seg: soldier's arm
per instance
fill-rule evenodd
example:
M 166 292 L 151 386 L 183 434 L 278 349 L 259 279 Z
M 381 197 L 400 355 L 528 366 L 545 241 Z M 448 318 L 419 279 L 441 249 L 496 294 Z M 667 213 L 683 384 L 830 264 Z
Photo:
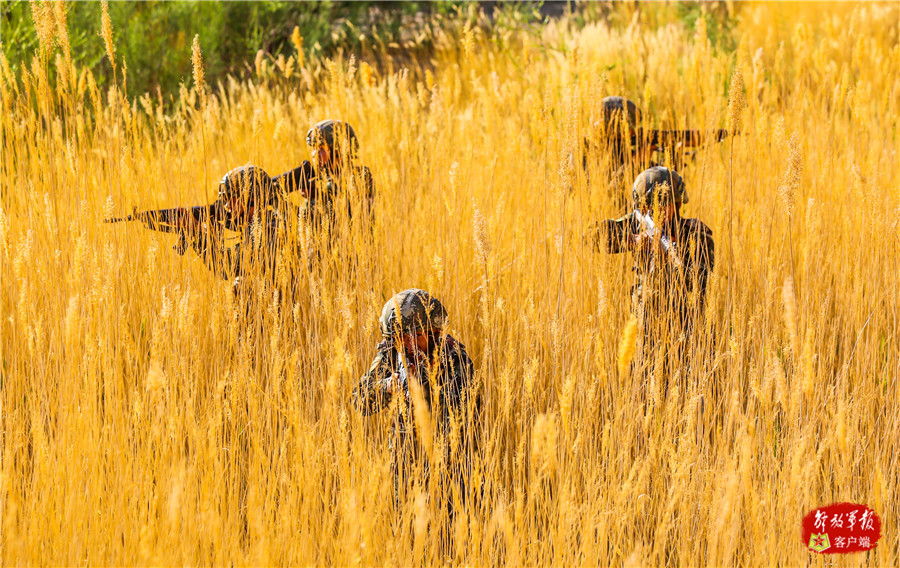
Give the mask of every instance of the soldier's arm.
M 289 194 L 295 191 L 300 191 L 304 198 L 308 198 L 314 190 L 315 178 L 315 172 L 311 163 L 306 159 L 299 167 L 284 173 L 274 179 L 277 184 L 285 194 Z
M 604 251 L 611 254 L 617 254 L 633 250 L 635 241 L 632 221 L 633 213 L 617 219 L 608 219 L 595 224 L 589 229 L 588 236 L 597 251 Z
M 369 168 L 365 166 L 360 166 L 356 171 L 355 178 L 358 185 L 358 195 L 362 206 L 370 212 L 373 211 L 375 196 L 375 186 L 373 177 Z
M 700 307 L 702 308 L 705 298 L 708 282 L 715 264 L 715 248 L 711 230 L 703 222 L 696 221 L 692 229 L 691 241 L 686 252 L 689 256 L 686 260 L 685 267 L 688 271 L 686 275 L 686 283 L 692 290 L 696 290 Z
M 475 436 L 480 428 L 481 404 L 481 398 L 477 390 L 474 379 L 474 366 L 463 345 L 448 336 L 443 353 L 445 374 L 441 388 L 445 412 L 449 411 L 460 419 L 464 430 L 468 433 L 467 437 Z
M 443 347 L 442 358 L 442 363 L 444 374 L 441 387 L 445 403 L 456 412 L 460 410 L 471 375 L 472 363 L 463 346 L 448 336 Z
M 369 369 L 354 389 L 352 395 L 352 403 L 355 409 L 364 415 L 369 415 L 379 412 L 389 404 L 392 396 L 389 380 L 394 372 L 393 351 L 388 340 L 379 344 L 377 353 Z
M 195 236 L 192 243 L 192 247 L 207 267 L 215 274 L 226 280 L 231 280 L 238 276 L 240 271 L 242 252 L 240 243 L 230 247 L 225 247 L 223 236 L 217 232 L 207 232 Z
M 477 450 L 482 428 L 481 418 L 482 414 L 482 400 L 474 379 L 474 366 L 463 345 L 448 336 L 449 340 L 445 348 L 447 376 L 442 391 L 445 398 L 444 403 L 448 407 L 445 411 L 451 411 L 460 422 L 463 444 L 466 449 L 464 453 L 470 453 Z
M 360 169 L 360 178 L 363 192 L 365 197 L 370 203 L 374 200 L 375 192 L 375 186 L 373 177 L 370 169 L 366 166 L 362 166 Z
M 712 231 L 705 227 L 705 230 L 698 241 L 698 270 L 697 275 L 700 307 L 703 308 L 709 278 L 714 268 L 715 262 L 715 256 L 714 241 L 712 237 Z

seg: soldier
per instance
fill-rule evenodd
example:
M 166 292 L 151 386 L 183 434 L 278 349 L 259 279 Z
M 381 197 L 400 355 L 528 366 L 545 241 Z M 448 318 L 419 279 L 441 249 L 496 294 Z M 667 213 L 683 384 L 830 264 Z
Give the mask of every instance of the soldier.
M 288 230 L 286 226 L 290 219 L 299 219 L 299 213 L 286 197 L 289 193 L 298 189 L 298 184 L 312 175 L 312 167 L 307 161 L 301 166 L 272 179 L 260 168 L 250 165 L 234 169 L 226 174 L 220 181 L 217 200 L 209 205 L 143 211 L 122 217 L 105 219 L 105 223 L 140 221 L 150 229 L 179 235 L 179 242 L 174 248 L 180 254 L 184 254 L 189 245 L 197 252 L 205 264 L 216 274 L 226 279 L 235 279 L 239 283 L 243 275 L 248 274 L 251 261 L 264 273 L 273 275 L 278 250 L 282 248 Z M 225 247 L 225 229 L 241 233 L 241 242 L 231 247 Z
M 346 198 L 348 217 L 352 218 L 355 213 L 363 213 L 370 214 L 374 200 L 374 183 L 369 168 L 357 163 L 359 144 L 354 129 L 347 123 L 339 120 L 327 119 L 316 124 L 307 132 L 306 141 L 312 150 L 316 167 L 313 175 L 302 179 L 299 187 L 307 202 L 304 213 L 308 221 L 317 229 L 328 227 L 329 231 L 334 228 L 335 214 L 335 200 L 341 197 Z
M 584 140 L 583 168 L 587 169 L 590 162 L 597 159 L 588 157 L 592 154 L 600 154 L 608 159 L 609 183 L 616 199 L 623 194 L 617 191 L 644 169 L 658 165 L 652 158 L 654 152 L 669 153 L 668 157 L 661 154 L 660 158 L 663 162 L 671 160 L 675 170 L 681 169 L 686 149 L 699 146 L 705 137 L 699 130 L 646 130 L 641 127 L 642 115 L 635 103 L 621 96 L 609 96 L 601 100 L 602 119 L 594 123 L 592 136 Z M 717 130 L 711 134 L 718 142 L 729 134 L 724 130 Z M 625 206 L 624 201 L 617 205 Z
M 416 404 L 425 404 L 434 425 L 434 440 L 442 446 L 435 449 L 434 459 L 444 464 L 439 473 L 448 514 L 452 518 L 454 501 L 461 503 L 465 500 L 471 461 L 477 446 L 480 399 L 473 386 L 473 365 L 464 346 L 444 331 L 447 313 L 439 301 L 421 289 L 409 289 L 397 294 L 384 305 L 380 319 L 383 338 L 371 365 L 353 392 L 352 403 L 358 411 L 367 416 L 385 409 L 396 399 L 397 413 L 394 418 L 391 432 L 392 470 L 394 474 L 395 503 L 399 506 L 401 494 L 417 464 L 421 466 L 426 479 L 419 480 L 424 484 L 428 483 L 429 465 L 416 422 Z
M 634 210 L 622 218 L 604 221 L 593 227 L 589 234 L 596 248 L 615 254 L 630 251 L 633 255 L 636 281 L 632 289 L 632 306 L 644 330 L 644 355 L 653 347 L 665 348 L 683 363 L 685 342 L 693 331 L 696 317 L 703 309 L 708 281 L 714 266 L 714 243 L 711 229 L 700 220 L 682 218 L 681 205 L 689 201 L 683 181 L 679 173 L 660 166 L 654 166 L 641 173 L 634 181 L 632 192 Z
M 194 231 L 190 244 L 210 270 L 224 279 L 233 280 L 236 293 L 240 294 L 247 282 L 246 276 L 252 274 L 263 277 L 269 284 L 275 284 L 276 268 L 281 251 L 288 245 L 288 235 L 294 232 L 288 226 L 299 217 L 299 211 L 287 198 L 287 194 L 296 188 L 296 179 L 305 176 L 303 165 L 274 179 L 270 178 L 262 169 L 249 164 L 230 171 L 222 179 L 219 185 L 219 202 L 224 212 L 224 228 L 241 233 L 241 241 L 230 247 L 225 247 L 225 235 L 211 222 L 207 230 Z M 284 278 L 280 285 L 290 285 L 290 278 Z
M 602 119 L 594 123 L 592 136 L 584 140 L 585 152 L 583 159 L 583 167 L 588 168 L 589 154 L 593 151 L 601 151 L 609 160 L 608 166 L 613 187 L 619 187 L 628 173 L 626 167 L 634 164 L 636 167 L 650 159 L 646 147 L 640 148 L 636 145 L 638 131 L 641 121 L 641 114 L 634 102 L 619 96 L 610 96 L 601 100 Z M 633 179 L 632 175 L 626 179 Z

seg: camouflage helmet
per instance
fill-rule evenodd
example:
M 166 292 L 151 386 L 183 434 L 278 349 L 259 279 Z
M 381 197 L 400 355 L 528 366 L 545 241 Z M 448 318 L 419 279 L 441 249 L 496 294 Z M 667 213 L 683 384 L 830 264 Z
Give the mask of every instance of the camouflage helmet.
M 224 175 L 219 184 L 218 195 L 219 199 L 229 199 L 237 197 L 243 197 L 249 202 L 254 203 L 258 200 L 267 203 L 271 202 L 275 197 L 274 185 L 267 173 L 257 166 L 248 165 L 233 169 Z
M 343 121 L 331 119 L 327 119 L 316 124 L 307 132 L 306 141 L 309 146 L 314 148 L 322 145 L 326 145 L 330 148 L 335 149 L 335 133 L 349 141 L 351 152 L 355 151 L 358 147 L 358 141 L 354 130 L 351 125 Z
M 447 313 L 441 302 L 434 298 L 426 291 L 419 289 L 407 289 L 393 296 L 384 306 L 379 320 L 382 333 L 384 337 L 391 337 L 397 334 L 403 335 L 425 331 L 439 331 L 444 327 L 447 317 Z
M 676 204 L 688 202 L 688 198 L 683 180 L 677 172 L 661 166 L 654 166 L 644 171 L 635 179 L 632 190 L 632 195 L 635 208 L 639 207 L 641 203 L 652 204 L 659 196 L 662 203 L 670 199 Z
M 610 96 L 602 99 L 601 103 L 602 107 L 603 119 L 607 127 L 614 126 L 618 117 L 623 116 L 630 128 L 636 128 L 641 119 L 641 113 L 635 103 L 621 96 Z

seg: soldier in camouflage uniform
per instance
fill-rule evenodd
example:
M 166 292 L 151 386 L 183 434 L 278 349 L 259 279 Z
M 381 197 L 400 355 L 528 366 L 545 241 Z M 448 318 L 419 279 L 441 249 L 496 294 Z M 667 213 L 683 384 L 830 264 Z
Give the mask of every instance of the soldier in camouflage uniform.
M 610 96 L 601 100 L 602 119 L 594 123 L 592 135 L 584 140 L 585 152 L 583 156 L 583 167 L 587 169 L 591 154 L 598 153 L 608 158 L 611 188 L 621 187 L 627 179 L 633 179 L 637 172 L 643 170 L 642 164 L 649 161 L 649 155 L 646 148 L 640 148 L 632 142 L 637 141 L 637 134 L 641 121 L 641 114 L 634 102 L 619 96 Z M 632 173 L 632 168 L 640 168 Z
M 272 179 L 262 169 L 249 164 L 230 171 L 222 179 L 219 185 L 219 201 L 224 209 L 224 228 L 240 233 L 240 241 L 232 246 L 225 246 L 225 236 L 219 227 L 212 226 L 193 235 L 191 246 L 211 271 L 224 279 L 233 280 L 236 294 L 240 294 L 247 283 L 247 276 L 252 274 L 262 278 L 269 285 L 275 284 L 279 260 L 284 261 L 284 249 L 289 246 L 288 239 L 289 234 L 296 231 L 296 221 L 299 217 L 299 211 L 287 198 L 287 194 L 297 188 L 297 180 L 302 174 L 303 166 Z M 283 270 L 281 286 L 290 285 L 289 276 Z
M 591 162 L 605 163 L 608 189 L 617 208 L 626 208 L 626 203 L 620 190 L 645 168 L 655 164 L 650 161 L 651 152 L 648 147 L 638 145 L 641 114 L 634 102 L 619 96 L 609 96 L 601 100 L 601 119 L 593 124 L 591 133 L 584 141 L 583 168 L 588 172 Z
M 429 465 L 416 422 L 416 404 L 426 404 L 434 427 L 435 451 L 432 455 L 436 461 L 448 513 L 452 517 L 454 502 L 465 503 L 467 483 L 479 433 L 480 399 L 474 388 L 473 365 L 463 344 L 444 332 L 447 312 L 439 301 L 421 289 L 408 289 L 396 295 L 385 304 L 380 319 L 383 340 L 378 344 L 375 359 L 352 393 L 353 406 L 361 413 L 368 416 L 390 407 L 396 409 L 391 432 L 392 469 L 395 482 L 395 498 L 397 505 L 414 469 L 420 465 L 426 478 L 418 480 L 425 485 L 428 481 Z
M 625 208 L 624 193 L 617 191 L 624 187 L 643 170 L 660 164 L 652 160 L 654 152 L 659 152 L 659 159 L 664 163 L 670 161 L 674 170 L 680 170 L 684 161 L 686 149 L 699 146 L 707 136 L 696 130 L 644 130 L 641 125 L 642 119 L 641 112 L 635 103 L 621 96 L 609 96 L 601 100 L 602 119 L 594 123 L 592 135 L 584 140 L 583 167 L 587 170 L 588 164 L 604 157 L 608 160 L 609 186 L 614 192 L 613 197 L 617 205 Z M 723 139 L 728 133 L 722 129 L 709 134 L 717 140 Z
M 688 201 L 683 180 L 678 173 L 660 166 L 654 166 L 641 173 L 634 182 L 632 192 L 634 210 L 620 219 L 603 221 L 591 229 L 590 235 L 597 249 L 616 254 L 628 251 L 633 255 L 636 281 L 632 289 L 632 306 L 644 331 L 643 352 L 648 356 L 653 348 L 662 348 L 676 360 L 683 361 L 686 347 L 704 305 L 707 286 L 715 261 L 712 231 L 701 220 L 683 218 L 680 213 L 681 206 Z
M 334 228 L 337 200 L 346 199 L 348 219 L 358 215 L 371 215 L 374 199 L 374 183 L 370 169 L 357 163 L 359 145 L 354 129 L 346 122 L 330 119 L 315 124 L 307 133 L 306 140 L 314 154 L 315 170 L 311 165 L 305 168 L 299 187 L 307 202 L 303 214 L 316 230 L 327 228 L 330 233 Z

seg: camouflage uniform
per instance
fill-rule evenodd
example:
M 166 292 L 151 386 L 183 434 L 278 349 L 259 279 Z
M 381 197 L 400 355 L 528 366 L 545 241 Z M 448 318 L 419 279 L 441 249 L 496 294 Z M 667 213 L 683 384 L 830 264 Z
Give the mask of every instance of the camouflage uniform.
M 634 259 L 635 284 L 631 287 L 632 305 L 644 331 L 643 356 L 649 356 L 649 350 L 655 347 L 664 349 L 683 362 L 686 346 L 695 328 L 695 319 L 703 310 L 708 282 L 715 263 L 713 233 L 701 220 L 681 218 L 677 213 L 657 239 L 668 239 L 670 246 L 667 253 L 659 249 L 648 251 L 636 249 L 633 243 L 637 236 L 645 231 L 639 210 L 641 200 L 649 197 L 651 202 L 662 192 L 668 191 L 677 205 L 688 201 L 683 182 L 676 172 L 657 166 L 644 171 L 637 179 L 633 187 L 635 210 L 619 219 L 603 221 L 591 231 L 596 247 L 614 255 L 632 250 Z
M 641 122 L 641 114 L 634 102 L 619 96 L 604 97 L 601 102 L 602 119 L 594 124 L 594 129 L 599 138 L 584 140 L 583 168 L 587 171 L 589 162 L 599 159 L 593 153 L 600 152 L 609 158 L 608 186 L 612 192 L 612 198 L 618 208 L 624 208 L 627 204 L 619 190 L 632 180 L 642 170 L 655 164 L 650 162 L 641 163 L 642 159 L 637 149 L 631 145 Z
M 331 157 L 332 167 L 321 167 L 314 171 L 310 163 L 300 180 L 299 187 L 307 201 L 303 214 L 307 221 L 317 229 L 327 228 L 333 231 L 335 220 L 335 201 L 342 196 L 347 200 L 347 211 L 348 219 L 352 219 L 355 213 L 371 214 L 374 198 L 374 182 L 369 168 L 355 163 L 358 150 L 358 142 L 353 127 L 342 121 L 330 119 L 317 123 L 308 131 L 306 141 L 311 148 L 326 147 Z
M 384 338 L 378 345 L 374 361 L 352 393 L 353 406 L 367 417 L 392 405 L 391 384 L 398 399 L 391 431 L 390 448 L 393 454 L 392 467 L 395 483 L 395 498 L 399 505 L 400 495 L 417 463 L 423 467 L 425 478 L 419 481 L 427 483 L 429 464 L 417 435 L 415 416 L 416 397 L 410 390 L 410 382 L 415 381 L 421 388 L 421 400 L 426 404 L 435 428 L 434 436 L 445 455 L 439 457 L 446 465 L 440 480 L 447 494 L 458 493 L 459 502 L 464 502 L 471 465 L 470 461 L 475 452 L 480 412 L 480 397 L 474 392 L 473 381 L 474 368 L 464 346 L 451 336 L 440 333 L 446 313 L 440 303 L 422 290 L 410 289 L 395 295 L 384 307 L 380 321 Z M 403 346 L 402 335 L 425 329 L 431 334 L 427 351 L 410 352 Z M 446 504 L 451 515 L 453 498 Z
M 708 281 L 714 265 L 714 243 L 711 229 L 700 220 L 677 217 L 671 230 L 671 235 L 679 264 L 654 258 L 654 253 L 647 254 L 635 252 L 634 261 L 635 283 L 631 288 L 634 311 L 646 317 L 653 313 L 672 313 L 679 318 L 679 327 L 687 328 L 691 327 L 692 296 L 696 298 L 696 310 L 702 313 Z M 635 211 L 617 219 L 603 221 L 599 229 L 597 248 L 603 247 L 607 253 L 617 254 L 629 251 L 628 241 L 641 233 L 641 227 Z
M 192 247 L 211 271 L 224 279 L 234 281 L 236 292 L 246 283 L 245 275 L 253 274 L 263 276 L 267 283 L 275 284 L 280 259 L 284 259 L 284 249 L 291 246 L 288 236 L 293 232 L 289 226 L 299 217 L 298 209 L 286 199 L 286 194 L 295 189 L 294 179 L 302 174 L 303 166 L 272 180 L 261 168 L 251 165 L 235 169 L 226 174 L 220 183 L 220 200 L 238 196 L 253 204 L 255 210 L 252 218 L 239 223 L 229 216 L 224 227 L 241 233 L 241 242 L 226 248 L 224 236 L 219 230 L 206 231 L 194 236 Z M 283 271 L 283 277 L 279 283 L 283 286 L 290 284 L 290 277 Z

